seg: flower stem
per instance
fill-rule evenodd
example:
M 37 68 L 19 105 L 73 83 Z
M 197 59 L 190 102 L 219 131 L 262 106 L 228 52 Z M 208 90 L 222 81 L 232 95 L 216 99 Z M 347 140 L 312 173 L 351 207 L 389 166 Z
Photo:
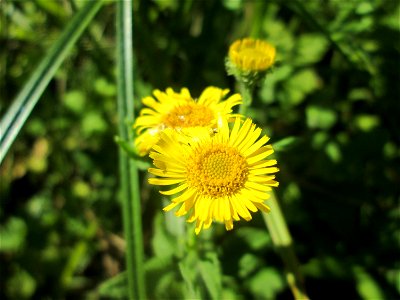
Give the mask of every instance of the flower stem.
M 246 85 L 246 84 L 241 81 L 238 81 L 239 85 L 240 94 L 242 95 L 242 99 L 243 103 L 241 104 L 239 109 L 239 113 L 245 116 L 247 112 L 247 108 L 251 105 L 252 99 L 252 94 L 253 90 Z
M 287 281 L 295 299 L 303 299 L 301 300 L 309 299 L 305 291 L 303 277 L 300 270 L 299 263 L 294 250 L 292 237 L 291 236 L 284 217 L 279 205 L 278 200 L 274 192 L 271 192 L 271 198 L 267 201 L 272 213 L 262 213 L 263 217 L 271 236 L 272 240 L 282 259 L 285 265 L 286 271 L 286 277 Z
M 145 290 L 143 258 L 143 246 L 140 195 L 139 194 L 138 172 L 134 161 L 129 158 L 121 147 L 119 149 L 119 160 L 123 208 L 123 217 L 124 233 L 127 245 L 126 258 L 126 265 L 128 281 L 128 287 L 129 299 L 146 299 Z M 132 0 L 125 0 L 117 2 L 117 53 L 118 75 L 117 79 L 118 87 L 118 100 L 119 132 L 120 136 L 123 140 L 127 141 L 132 139 L 132 133 L 126 120 L 133 120 L 134 116 L 133 95 L 133 62 L 132 31 Z
M 286 278 L 292 292 L 296 300 L 301 300 L 309 299 L 305 291 L 302 274 L 300 273 L 299 263 L 294 250 L 292 237 L 291 236 L 286 221 L 278 203 L 278 199 L 273 191 L 268 204 L 271 209 L 271 213 L 267 214 L 263 213 L 263 217 L 272 238 L 274 245 L 277 249 L 286 267 Z M 253 92 L 253 88 L 241 81 L 239 81 L 239 86 L 240 92 L 243 98 L 243 102 L 238 112 L 243 115 L 246 115 L 247 109 L 251 104 Z

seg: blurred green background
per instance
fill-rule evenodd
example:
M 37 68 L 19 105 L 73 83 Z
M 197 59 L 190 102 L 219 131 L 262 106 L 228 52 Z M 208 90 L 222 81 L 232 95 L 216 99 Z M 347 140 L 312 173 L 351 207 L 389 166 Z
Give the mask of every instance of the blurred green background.
M 306 279 L 306 287 L 311 299 L 400 299 L 399 223 L 400 163 L 400 2 L 391 0 L 329 1 L 153 0 L 134 2 L 135 104 L 137 114 L 141 106 L 140 99 L 156 89 L 188 87 L 195 97 L 209 84 L 237 92 L 234 79 L 225 74 L 224 60 L 231 42 L 238 38 L 249 36 L 265 39 L 276 46 L 279 65 L 258 90 L 249 113 L 271 138 L 272 144 L 291 135 L 296 139 L 288 145 L 277 144 L 280 186 L 277 190 Z M 49 85 L 0 168 L 0 299 L 72 299 L 124 298 L 124 288 L 105 289 L 101 283 L 124 271 L 124 244 L 118 190 L 118 149 L 114 141 L 117 130 L 115 69 L 116 65 L 115 3 L 109 2 L 102 8 Z M 146 184 L 146 162 L 142 162 L 140 172 L 148 296 L 152 299 L 212 298 L 227 299 L 292 299 L 291 293 L 283 276 L 283 265 L 273 247 L 260 214 L 255 214 L 253 222 L 238 222 L 233 231 L 227 232 L 219 225 L 195 238 L 190 226 L 187 233 L 178 232 L 180 220 L 161 211 L 163 204 L 157 192 Z M 61 0 L 9 1 L 0 1 L 1 32 L 0 43 L 0 112 L 2 116 L 27 79 L 84 1 Z

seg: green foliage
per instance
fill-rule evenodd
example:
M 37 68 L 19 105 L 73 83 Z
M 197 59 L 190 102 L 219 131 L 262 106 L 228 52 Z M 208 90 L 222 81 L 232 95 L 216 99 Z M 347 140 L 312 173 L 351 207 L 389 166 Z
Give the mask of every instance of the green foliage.
M 400 179 L 399 100 L 398 80 L 400 65 L 398 41 L 399 33 L 399 2 L 385 0 L 363 1 L 296 1 L 134 1 L 134 97 L 132 101 L 137 116 L 142 105 L 140 99 L 156 89 L 189 87 L 193 95 L 198 95 L 208 84 L 237 91 L 233 78 L 225 73 L 224 62 L 230 42 L 249 35 L 267 40 L 276 46 L 279 64 L 256 91 L 249 113 L 271 138 L 280 170 L 277 176 L 280 185 L 277 192 L 292 233 L 305 277 L 307 291 L 312 299 L 342 299 L 344 293 L 350 299 L 395 299 L 400 297 L 398 252 L 399 248 L 398 209 Z M 125 244 L 122 235 L 121 202 L 118 193 L 118 149 L 122 148 L 141 170 L 139 179 L 142 208 L 147 296 L 152 299 L 286 299 L 291 297 L 283 273 L 283 266 L 258 213 L 251 222 L 237 222 L 233 231 L 227 232 L 220 223 L 194 237 L 193 224 L 161 210 L 169 201 L 148 185 L 146 170 L 151 164 L 150 160 L 136 156 L 131 139 L 116 137 L 118 122 L 117 112 L 115 3 L 107 3 L 98 13 L 54 75 L 0 167 L 0 275 L 0 298 L 9 299 L 126 299 Z M 73 17 L 86 1 L 1 1 L 0 6 L 1 23 L 0 72 L 0 111 L 2 116 Z M 124 120 L 130 127 L 134 120 Z

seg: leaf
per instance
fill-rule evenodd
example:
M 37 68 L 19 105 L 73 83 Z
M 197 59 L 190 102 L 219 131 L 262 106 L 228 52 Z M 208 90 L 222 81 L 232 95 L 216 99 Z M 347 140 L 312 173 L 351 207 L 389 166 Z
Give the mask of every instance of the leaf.
M 366 272 L 366 270 L 360 266 L 353 267 L 353 271 L 356 279 L 356 287 L 358 292 L 362 298 L 363 299 L 367 300 L 374 299 L 385 299 L 385 295 L 378 284 L 370 274 Z
M 200 260 L 198 264 L 199 265 L 200 275 L 203 280 L 210 295 L 212 299 L 217 299 L 215 300 L 221 299 L 222 287 L 221 271 L 216 253 L 209 253 L 210 260 Z
M 320 80 L 318 76 L 313 69 L 306 69 L 296 73 L 289 78 L 285 86 L 285 91 L 288 97 L 289 98 L 282 101 L 287 101 L 292 105 L 296 105 L 302 103 L 306 95 L 312 92 L 317 89 L 320 85 Z
M 248 284 L 250 290 L 255 297 L 259 299 L 274 299 L 279 292 L 283 290 L 286 284 L 285 280 L 278 270 L 274 268 L 265 268 L 258 272 L 255 276 L 251 277 L 247 284 Z
M 0 138 L 0 164 L 24 124 L 50 81 L 61 64 L 84 30 L 95 15 L 102 5 L 104 1 L 88 1 L 85 5 L 74 17 L 69 23 L 55 44 L 50 48 L 48 52 L 15 99 L 4 116 L 0 123 L 0 130 L 2 134 Z
M 114 277 L 109 279 L 105 281 L 99 285 L 98 290 L 100 296 L 109 298 L 118 299 L 127 299 L 128 295 L 127 282 L 127 274 L 126 272 L 122 272 Z
M 37 287 L 37 283 L 34 277 L 26 271 L 18 268 L 12 277 L 8 279 L 6 285 L 7 293 L 10 299 L 30 299 L 34 293 Z
M 378 116 L 373 115 L 361 114 L 363 115 L 358 115 L 355 119 L 355 123 L 357 127 L 363 131 L 367 132 L 370 131 L 376 127 L 380 124 L 380 120 Z
M 294 64 L 299 65 L 303 65 L 312 64 L 320 61 L 328 48 L 329 44 L 328 40 L 320 34 L 304 34 L 299 37 L 295 46 L 295 53 Z
M 18 250 L 22 248 L 24 244 L 26 238 L 27 232 L 27 227 L 25 223 L 22 219 L 15 217 L 11 217 L 8 221 L 4 227 L 0 228 L 0 252 L 13 252 Z
M 168 257 L 173 256 L 176 252 L 177 245 L 171 235 L 167 231 L 165 227 L 164 217 L 163 213 L 159 213 L 155 216 L 154 223 L 154 235 L 152 239 L 152 246 L 155 256 L 160 257 Z
M 63 102 L 63 103 L 68 109 L 77 114 L 81 114 L 84 110 L 85 104 L 85 98 L 84 94 L 80 91 L 76 90 L 72 90 L 74 91 L 70 91 L 64 95 Z
M 324 129 L 328 129 L 332 127 L 336 122 L 337 120 L 337 116 L 335 111 L 331 109 L 318 106 L 308 106 L 306 110 L 306 112 L 307 124 L 309 128 L 314 129 L 319 128 Z
M 273 148 L 275 152 L 281 152 L 286 151 L 296 144 L 299 140 L 299 138 L 293 136 L 289 136 L 289 137 L 284 138 L 273 144 Z
M 238 273 L 241 278 L 245 278 L 247 277 L 258 269 L 263 265 L 263 261 L 257 256 L 253 254 L 247 253 L 240 258 L 239 263 L 239 271 Z
M 144 157 L 140 156 L 136 153 L 133 143 L 134 142 L 129 142 L 122 139 L 118 136 L 114 136 L 114 140 L 124 151 L 129 157 L 135 161 L 135 163 L 136 167 L 140 170 L 146 170 L 152 166 L 147 157 L 148 156 Z
M 253 250 L 259 250 L 264 248 L 269 244 L 271 243 L 271 239 L 267 231 L 262 229 L 249 227 L 244 227 L 237 231 L 237 235 Z
M 102 133 L 106 131 L 107 127 L 107 125 L 100 113 L 95 111 L 92 111 L 84 115 L 84 117 L 82 121 L 82 130 L 84 135 L 89 136 L 90 136 L 95 133 Z
M 191 299 L 195 299 L 200 298 L 198 294 L 198 290 L 195 287 L 194 283 L 196 275 L 196 271 L 195 269 L 190 267 L 186 264 L 185 259 L 178 264 L 180 273 L 186 284 L 187 291 L 189 296 Z

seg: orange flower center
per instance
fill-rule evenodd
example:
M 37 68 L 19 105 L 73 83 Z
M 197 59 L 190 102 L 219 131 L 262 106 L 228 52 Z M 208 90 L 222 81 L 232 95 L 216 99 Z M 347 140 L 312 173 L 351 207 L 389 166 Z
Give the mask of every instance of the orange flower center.
M 236 149 L 229 146 L 220 144 L 215 146 L 215 144 L 203 149 L 199 148 L 189 160 L 187 168 L 188 183 L 197 189 L 203 196 L 210 196 L 214 198 L 232 195 L 242 188 L 247 180 L 248 172 L 248 166 L 245 159 Z
M 209 126 L 214 118 L 212 110 L 205 106 L 194 103 L 192 104 L 188 104 L 176 107 L 169 112 L 164 118 L 164 123 L 167 127 L 176 128 L 181 128 L 201 126 Z

